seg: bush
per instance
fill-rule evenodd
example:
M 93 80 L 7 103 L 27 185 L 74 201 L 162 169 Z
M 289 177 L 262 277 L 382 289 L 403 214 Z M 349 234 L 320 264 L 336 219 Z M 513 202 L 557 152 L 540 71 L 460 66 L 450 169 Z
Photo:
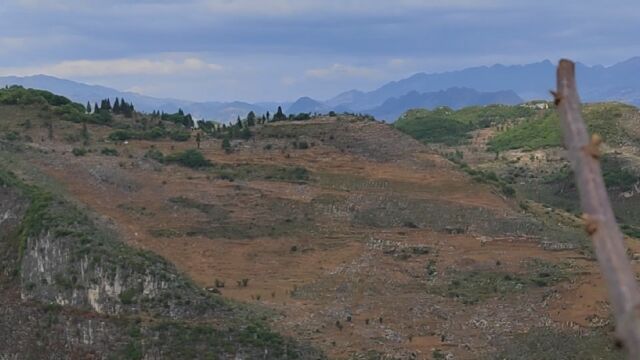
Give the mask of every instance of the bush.
M 295 142 L 293 143 L 293 147 L 296 149 L 300 149 L 302 150 L 310 148 L 308 142 L 304 141 L 298 141 L 300 142 Z
M 231 145 L 230 141 L 228 137 L 225 137 L 222 142 L 222 148 L 226 153 L 230 153 L 231 151 Z
M 19 139 L 19 134 L 13 130 L 5 135 L 5 139 L 8 141 L 15 141 Z
M 103 155 L 110 156 L 118 156 L 119 154 L 117 150 L 112 148 L 104 148 L 101 150 L 101 154 Z
M 73 155 L 78 156 L 82 156 L 86 155 L 87 151 L 86 149 L 78 148 L 73 148 L 72 151 Z
M 116 141 L 125 141 L 130 140 L 134 138 L 134 134 L 130 131 L 126 130 L 117 130 L 113 132 L 108 136 L 109 140 Z
M 204 155 L 199 151 L 194 149 L 190 149 L 180 153 L 172 154 L 166 157 L 166 162 L 172 162 L 180 164 L 180 165 L 192 168 L 199 168 L 208 167 L 212 166 L 212 163 L 204 157 Z
M 171 140 L 182 142 L 188 141 L 190 139 L 191 135 L 189 132 L 185 131 L 174 131 L 169 133 L 169 136 Z
M 157 161 L 164 164 L 165 158 L 164 154 L 160 151 L 152 148 L 153 149 L 148 150 L 145 155 L 145 158 L 151 159 Z

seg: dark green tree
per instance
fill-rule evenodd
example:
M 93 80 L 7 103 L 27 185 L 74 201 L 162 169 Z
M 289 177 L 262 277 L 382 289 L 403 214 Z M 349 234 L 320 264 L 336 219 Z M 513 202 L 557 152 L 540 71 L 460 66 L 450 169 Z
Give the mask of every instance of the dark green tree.
M 254 126 L 256 123 L 256 116 L 254 112 L 252 111 L 250 111 L 247 116 L 247 126 Z
M 121 108 L 119 100 L 117 96 L 113 105 L 113 113 L 118 114 L 121 112 Z M 123 102 L 123 105 L 126 105 L 123 98 L 122 104 Z
M 86 111 L 89 115 L 92 111 L 92 108 L 90 102 L 87 102 L 86 109 Z
M 287 120 L 287 116 L 283 113 L 281 106 L 278 106 L 278 108 L 276 114 L 273 115 L 273 121 L 282 121 Z
M 226 153 L 230 153 L 231 151 L 231 144 L 228 136 L 225 136 L 222 142 L 222 148 Z
M 245 126 L 240 133 L 240 137 L 245 140 L 247 140 L 251 138 L 252 134 L 248 126 Z

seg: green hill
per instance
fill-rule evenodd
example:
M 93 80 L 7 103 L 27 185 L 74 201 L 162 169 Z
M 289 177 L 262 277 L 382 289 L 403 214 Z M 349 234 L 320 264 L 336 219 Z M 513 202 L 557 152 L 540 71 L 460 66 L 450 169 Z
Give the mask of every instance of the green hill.
M 600 134 L 606 143 L 616 146 L 637 144 L 640 139 L 638 128 L 640 121 L 638 114 L 638 109 L 632 106 L 619 103 L 599 103 L 585 105 L 583 109 L 583 116 L 591 132 Z M 534 150 L 544 148 L 561 146 L 562 140 L 559 118 L 555 110 L 549 109 L 540 117 L 527 118 L 516 125 L 498 134 L 488 143 L 490 150 L 495 151 L 502 151 L 515 149 Z
M 477 106 L 464 108 L 457 111 L 444 107 L 433 110 L 419 109 L 411 110 L 404 114 L 394 125 L 397 129 L 419 140 L 429 143 L 443 143 L 449 145 L 456 145 L 469 138 L 469 132 L 478 129 L 501 124 L 514 119 L 527 118 L 532 116 L 537 112 L 529 107 L 517 106 L 492 105 L 488 106 Z

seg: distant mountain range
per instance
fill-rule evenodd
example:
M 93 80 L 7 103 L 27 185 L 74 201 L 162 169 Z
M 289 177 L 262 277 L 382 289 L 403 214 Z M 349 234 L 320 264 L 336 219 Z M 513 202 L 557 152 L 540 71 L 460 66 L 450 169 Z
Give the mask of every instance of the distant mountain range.
M 180 109 L 192 114 L 197 119 L 203 119 L 227 121 L 235 120 L 239 116 L 243 117 L 251 111 L 261 114 L 274 109 L 281 104 L 269 103 L 252 104 L 240 101 L 232 102 L 195 102 L 183 100 L 151 97 L 131 92 L 125 92 L 102 86 L 90 85 L 43 75 L 23 77 L 0 77 L 0 86 L 11 85 L 16 85 L 47 90 L 67 97 L 77 102 L 84 104 L 88 102 L 94 103 L 106 98 L 124 98 L 135 105 L 137 110 L 151 112 L 156 110 L 173 113 Z M 285 102 L 284 106 L 289 106 Z
M 474 67 L 456 71 L 430 74 L 419 73 L 405 79 L 388 83 L 372 91 L 350 90 L 324 101 L 303 97 L 292 103 L 267 102 L 254 104 L 245 102 L 194 102 L 182 100 L 156 98 L 129 92 L 124 92 L 101 86 L 88 85 L 43 75 L 24 77 L 0 77 L 0 86 L 15 84 L 52 91 L 82 103 L 98 101 L 103 98 L 123 97 L 135 104 L 137 109 L 144 111 L 160 110 L 173 113 L 179 108 L 191 113 L 196 117 L 224 121 L 232 121 L 238 116 L 244 117 L 250 110 L 258 113 L 273 112 L 279 105 L 288 113 L 312 112 L 325 113 L 330 111 L 368 113 L 385 120 L 394 121 L 407 110 L 413 108 L 434 108 L 442 105 L 457 108 L 473 105 L 502 104 L 514 104 L 528 100 L 549 98 L 548 91 L 555 87 L 555 65 L 546 59 L 541 62 L 524 65 L 499 65 Z M 620 101 L 640 106 L 640 57 L 635 57 L 608 67 L 577 64 L 577 75 L 582 99 L 589 102 L 602 101 Z

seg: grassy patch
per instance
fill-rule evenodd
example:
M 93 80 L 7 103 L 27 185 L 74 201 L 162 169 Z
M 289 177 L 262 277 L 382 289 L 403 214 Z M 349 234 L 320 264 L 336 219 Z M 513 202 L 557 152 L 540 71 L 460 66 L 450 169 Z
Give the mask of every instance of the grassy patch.
M 570 331 L 564 331 L 552 328 L 535 328 L 524 334 L 516 335 L 505 344 L 497 353 L 489 355 L 485 359 L 498 360 L 508 359 L 517 360 L 554 360 L 558 359 L 573 360 L 621 360 L 626 358 L 624 352 L 614 346 L 615 341 L 612 336 L 602 331 L 595 331 L 585 335 Z
M 212 163 L 207 159 L 204 156 L 200 151 L 194 149 L 190 149 L 185 151 L 169 155 L 170 156 L 165 157 L 165 161 L 171 163 L 176 163 L 183 166 L 198 169 L 202 168 L 211 167 Z
M 271 331 L 268 327 L 260 322 L 255 322 L 242 326 L 222 331 L 209 325 L 195 325 L 187 326 L 181 323 L 173 322 L 163 322 L 150 329 L 158 334 L 154 345 L 158 345 L 164 349 L 163 355 L 169 358 L 180 359 L 188 359 L 201 358 L 203 354 L 216 354 L 233 353 L 244 348 L 248 357 L 255 358 L 251 354 L 261 357 L 268 353 L 268 358 L 277 359 L 294 359 L 305 358 L 303 353 L 291 340 Z M 325 359 L 321 354 L 314 352 L 314 359 Z
M 212 170 L 219 179 L 234 181 L 239 180 L 247 181 L 252 180 L 264 180 L 302 183 L 309 181 L 311 176 L 310 172 L 303 167 L 297 166 L 281 166 L 261 164 L 218 164 Z
M 488 144 L 491 151 L 502 151 L 514 149 L 534 150 L 544 148 L 561 146 L 562 140 L 559 118 L 555 110 L 547 110 L 542 118 L 529 118 L 510 128 L 496 135 Z M 585 105 L 583 109 L 583 116 L 590 132 L 600 134 L 605 142 L 615 145 L 619 145 L 631 143 L 636 144 L 640 141 L 622 126 L 637 114 L 637 108 L 619 103 L 605 103 L 603 104 L 593 104 Z
M 497 271 L 468 271 L 454 272 L 450 280 L 445 284 L 434 287 L 430 291 L 440 295 L 457 299 L 465 304 L 475 304 L 496 297 L 502 297 L 512 293 L 522 292 L 531 287 L 543 287 L 552 286 L 567 279 L 569 275 L 566 266 L 537 260 L 533 260 L 525 264 L 526 272 L 522 273 L 508 273 Z
M 510 120 L 534 116 L 535 111 L 527 107 L 515 106 L 492 105 L 490 106 L 479 106 L 469 107 L 456 111 L 445 107 L 432 110 L 420 109 L 407 111 L 394 125 L 397 129 L 419 140 L 429 143 L 443 143 L 449 145 L 459 144 L 469 139 L 469 131 L 505 123 Z
M 489 151 L 499 152 L 514 149 L 520 149 L 531 150 L 543 148 L 560 146 L 562 141 L 559 119 L 557 114 L 552 110 L 547 110 L 542 118 L 530 118 L 511 128 L 498 134 L 488 142 Z
M 182 196 L 169 199 L 169 202 L 184 208 L 197 210 L 205 214 L 213 220 L 217 220 L 219 221 L 227 219 L 230 213 L 225 209 L 218 205 L 210 204 L 201 202 Z

